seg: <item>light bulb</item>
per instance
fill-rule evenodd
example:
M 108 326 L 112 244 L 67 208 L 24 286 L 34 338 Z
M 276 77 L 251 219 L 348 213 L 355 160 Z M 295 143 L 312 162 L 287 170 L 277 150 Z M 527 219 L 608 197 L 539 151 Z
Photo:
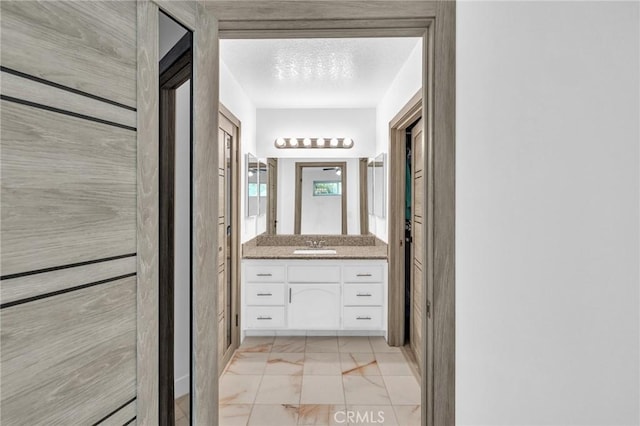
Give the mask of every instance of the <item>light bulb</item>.
M 250 170 L 249 169 L 248 175 L 249 177 L 253 177 L 254 176 L 254 172 Z
M 343 146 L 346 147 L 351 147 L 353 143 L 352 139 L 350 138 L 344 138 L 343 141 Z
M 284 139 L 280 137 L 276 139 L 276 144 L 278 147 L 282 147 L 285 146 L 286 143 Z
M 298 142 L 296 138 L 290 138 L 289 141 L 289 145 L 293 147 L 297 147 L 298 143 Z
M 308 147 L 311 146 L 311 139 L 309 138 L 304 138 L 303 142 L 304 146 Z
M 334 147 L 338 145 L 338 139 L 336 138 L 332 138 L 330 142 L 330 145 Z
M 336 173 L 339 177 L 341 175 L 342 171 L 339 167 L 336 171 Z
M 319 147 L 324 147 L 325 143 L 325 139 L 323 138 L 318 138 L 316 141 L 316 145 Z

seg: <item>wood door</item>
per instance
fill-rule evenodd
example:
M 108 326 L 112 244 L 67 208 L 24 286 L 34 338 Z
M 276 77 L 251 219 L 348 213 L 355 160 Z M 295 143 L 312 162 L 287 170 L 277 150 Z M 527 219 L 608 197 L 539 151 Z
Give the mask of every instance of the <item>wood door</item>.
M 267 217 L 267 234 L 277 234 L 277 186 L 278 164 L 276 158 L 267 158 L 268 180 L 268 194 Z
M 424 313 L 424 278 L 425 254 L 424 250 L 425 244 L 424 225 L 424 191 L 425 187 L 424 160 L 424 149 L 423 120 L 421 119 L 414 126 L 411 131 L 412 151 L 411 165 L 412 175 L 411 203 L 412 207 L 411 216 L 412 243 L 411 248 L 411 303 L 410 326 L 411 330 L 410 345 L 416 357 L 418 366 L 422 369 L 424 358 L 423 349 L 422 321 Z
M 237 224 L 235 219 L 237 215 L 233 194 L 237 194 L 238 183 L 236 178 L 237 156 L 237 149 L 239 130 L 238 126 L 220 112 L 218 135 L 219 158 L 218 171 L 219 178 L 218 243 L 218 328 L 218 370 L 220 374 L 229 360 L 237 344 L 234 337 L 237 329 L 236 316 L 236 308 L 237 280 L 235 272 L 237 260 L 233 254 L 236 243 L 234 240 Z

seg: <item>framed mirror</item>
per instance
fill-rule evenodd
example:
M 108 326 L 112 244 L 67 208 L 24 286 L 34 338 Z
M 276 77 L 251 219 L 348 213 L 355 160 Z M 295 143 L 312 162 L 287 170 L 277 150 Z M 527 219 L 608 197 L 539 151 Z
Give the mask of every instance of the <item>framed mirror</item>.
M 360 157 L 344 158 L 321 158 L 317 159 L 280 157 L 282 158 L 268 158 L 264 161 L 256 160 L 261 171 L 259 179 L 261 191 L 259 198 L 259 215 L 266 214 L 266 234 L 344 234 L 357 235 L 369 233 L 368 216 L 370 204 L 373 212 L 373 196 L 368 195 L 369 187 L 374 184 L 366 167 L 368 160 Z
M 375 214 L 374 211 L 374 159 L 368 159 L 367 162 L 367 210 L 368 214 L 373 216 Z
M 386 173 L 385 154 L 381 153 L 373 160 L 373 168 L 374 194 L 373 207 L 375 217 L 384 218 L 386 215 Z
M 246 198 L 245 202 L 246 208 L 246 217 L 254 217 L 259 215 L 260 209 L 260 188 L 259 181 L 260 171 L 259 173 L 260 166 L 257 158 L 249 152 L 246 156 L 246 169 L 245 173 L 247 181 Z

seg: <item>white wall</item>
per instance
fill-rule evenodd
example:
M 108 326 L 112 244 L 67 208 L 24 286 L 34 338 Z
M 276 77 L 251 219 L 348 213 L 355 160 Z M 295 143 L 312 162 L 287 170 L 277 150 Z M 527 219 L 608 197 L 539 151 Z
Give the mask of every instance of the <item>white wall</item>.
M 190 290 L 189 286 L 190 274 L 190 80 L 176 90 L 176 127 L 175 150 L 175 188 L 174 211 L 174 389 L 176 398 L 189 393 L 190 341 L 190 323 L 189 319 L 190 305 Z
M 277 209 L 278 225 L 277 230 L 278 234 L 294 234 L 295 207 L 295 162 L 309 162 L 318 161 L 318 159 L 288 158 L 280 158 L 278 161 L 278 194 Z M 360 234 L 359 197 L 359 158 L 337 158 L 330 161 L 343 161 L 347 162 L 347 234 Z
M 407 103 L 422 87 L 422 40 L 416 46 L 392 82 L 388 90 L 379 103 L 376 109 L 376 147 L 375 152 L 372 156 L 389 152 L 389 123 Z M 370 229 L 377 236 L 384 241 L 388 241 L 388 228 L 387 224 L 388 212 L 388 208 L 384 218 L 369 215 Z M 389 167 L 386 167 L 387 175 L 387 188 L 386 192 L 388 195 L 388 183 L 390 178 L 388 174 Z
M 601 2 L 458 2 L 457 20 L 456 322 L 457 379 L 456 420 L 458 425 L 639 425 L 639 417 L 639 150 L 639 3 Z
M 253 217 L 246 217 L 246 209 L 245 205 L 246 201 L 246 153 L 256 154 L 256 108 L 240 85 L 232 75 L 224 62 L 220 61 L 220 102 L 232 112 L 241 122 L 241 149 L 240 153 L 241 165 L 241 189 L 240 193 L 241 213 L 241 242 L 245 242 L 256 236 L 259 233 L 264 232 L 264 222 L 261 228 L 257 222 L 257 218 Z
M 346 156 L 353 157 L 369 157 L 374 155 L 376 139 L 375 128 L 375 109 L 371 108 L 358 109 L 347 108 L 343 109 L 257 109 L 257 157 L 300 158 L 338 158 Z M 274 145 L 274 141 L 279 137 L 323 137 L 327 138 L 336 137 L 350 137 L 355 141 L 352 149 L 277 149 Z

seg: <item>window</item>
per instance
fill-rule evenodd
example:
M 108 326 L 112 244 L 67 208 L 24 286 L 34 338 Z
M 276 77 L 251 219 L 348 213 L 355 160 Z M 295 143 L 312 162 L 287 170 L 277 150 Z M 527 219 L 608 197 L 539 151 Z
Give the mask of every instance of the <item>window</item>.
M 342 194 L 341 187 L 342 181 L 313 181 L 313 196 L 341 196 Z
M 257 197 L 258 195 L 258 183 L 249 183 L 248 186 L 248 196 L 251 197 Z M 260 197 L 266 197 L 267 193 L 267 184 L 265 183 L 261 183 L 259 184 L 260 190 Z

